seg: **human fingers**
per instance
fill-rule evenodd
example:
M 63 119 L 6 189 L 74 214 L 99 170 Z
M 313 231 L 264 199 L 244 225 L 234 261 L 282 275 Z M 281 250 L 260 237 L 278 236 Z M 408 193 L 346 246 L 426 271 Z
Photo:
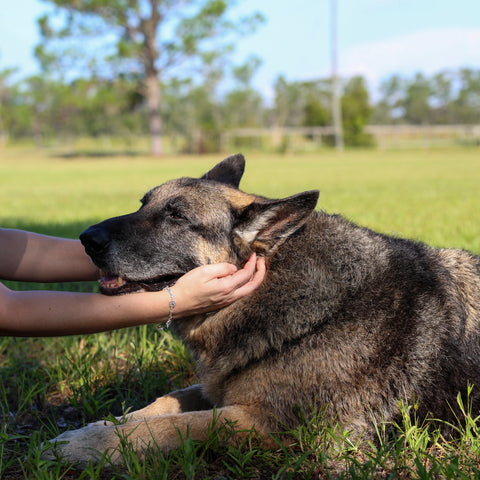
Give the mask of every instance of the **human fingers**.
M 181 277 L 172 288 L 177 303 L 176 312 L 179 317 L 213 310 L 221 307 L 224 303 L 224 296 L 232 290 L 225 287 L 224 283 L 237 269 L 235 265 L 224 263 L 222 264 L 210 264 L 195 268 Z
M 237 267 L 231 263 L 223 263 L 203 265 L 192 270 L 185 274 L 182 278 L 185 281 L 192 281 L 198 283 L 208 283 L 213 280 L 224 277 L 229 276 L 233 274 L 237 271 Z
M 265 277 L 266 269 L 265 258 L 258 258 L 256 261 L 256 270 L 254 275 L 250 279 L 250 280 L 232 292 L 233 301 L 237 300 L 242 297 L 251 293 L 260 286 L 263 281 Z
M 256 256 L 255 251 L 250 257 L 241 270 L 239 270 L 230 276 L 230 280 L 231 280 L 230 284 L 232 289 L 236 289 L 250 281 L 255 274 Z
M 254 287 L 255 288 L 261 284 L 265 276 L 266 272 L 266 265 L 265 258 L 261 257 L 257 259 L 256 264 L 256 271 L 251 283 Z

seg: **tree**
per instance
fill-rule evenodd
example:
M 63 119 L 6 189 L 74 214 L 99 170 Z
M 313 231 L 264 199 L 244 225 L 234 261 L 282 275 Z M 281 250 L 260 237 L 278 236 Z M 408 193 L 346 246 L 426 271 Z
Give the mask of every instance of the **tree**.
M 422 124 L 431 123 L 431 107 L 430 103 L 432 92 L 432 88 L 428 79 L 422 73 L 417 73 L 412 81 L 408 84 L 403 104 L 404 104 L 405 118 L 409 123 L 418 124 Z
M 244 64 L 234 67 L 233 72 L 233 76 L 238 84 L 227 94 L 224 103 L 224 107 L 226 120 L 228 127 L 257 127 L 261 126 L 263 113 L 263 104 L 262 99 L 259 93 L 255 91 L 251 84 L 253 78 L 261 64 L 261 60 L 255 56 L 250 56 Z
M 16 70 L 12 68 L 8 68 L 0 71 L 0 146 L 3 141 L 3 139 L 6 135 L 2 112 L 4 105 L 6 101 L 11 88 L 9 84 L 9 80 L 12 75 Z
M 342 113 L 345 142 L 347 146 L 362 147 L 368 147 L 373 145 L 373 138 L 365 132 L 365 128 L 368 124 L 372 113 L 372 108 L 369 101 L 369 96 L 365 81 L 362 76 L 354 76 L 345 84 L 344 93 L 342 99 Z
M 94 70 L 100 75 L 115 75 L 119 73 L 138 73 L 141 79 L 140 90 L 147 103 L 152 154 L 159 155 L 163 152 L 162 142 L 161 95 L 159 80 L 164 80 L 168 72 L 188 59 L 198 58 L 207 49 L 218 50 L 218 38 L 226 39 L 229 33 L 249 33 L 264 19 L 257 13 L 239 20 L 235 23 L 228 20 L 227 13 L 232 4 L 231 0 L 45 0 L 59 8 L 54 14 L 38 19 L 45 46 L 51 45 L 53 50 L 41 45 L 37 48 L 37 56 L 46 68 L 61 59 L 75 60 L 76 70 L 69 68 L 73 75 L 80 74 L 85 67 Z M 64 21 L 60 28 L 52 25 L 58 25 L 59 19 Z M 103 58 L 98 57 L 99 50 L 105 52 Z
M 331 97 L 331 80 L 329 79 L 306 82 L 301 83 L 305 97 L 304 114 L 304 126 L 326 126 L 332 124 Z
M 405 81 L 398 75 L 392 75 L 392 76 L 383 81 L 380 86 L 381 99 L 377 104 L 373 113 L 372 119 L 375 124 L 388 124 L 396 122 L 403 119 L 403 105 L 405 93 Z
M 480 123 L 480 70 L 476 71 L 468 68 L 464 68 L 459 71 L 459 89 L 457 98 L 453 101 L 453 106 L 458 123 Z
M 453 98 L 453 74 L 447 71 L 443 71 L 434 75 L 431 81 L 433 115 L 432 122 L 437 124 L 454 123 L 453 114 L 451 106 Z
M 220 149 L 222 129 L 225 126 L 218 92 L 220 84 L 224 77 L 226 66 L 225 56 L 220 51 L 204 55 L 201 64 L 201 75 L 195 81 L 191 78 L 184 80 L 175 78 L 163 84 L 164 105 L 162 111 L 166 129 L 172 140 L 172 145 L 175 150 L 179 149 L 178 137 L 182 138 L 184 142 L 181 146 L 182 151 L 190 153 L 199 153 L 216 152 Z
M 304 119 L 305 107 L 304 97 L 301 86 L 299 82 L 288 82 L 281 74 L 277 79 L 274 85 L 275 98 L 274 111 L 274 123 L 276 127 L 293 126 L 298 126 L 302 125 Z

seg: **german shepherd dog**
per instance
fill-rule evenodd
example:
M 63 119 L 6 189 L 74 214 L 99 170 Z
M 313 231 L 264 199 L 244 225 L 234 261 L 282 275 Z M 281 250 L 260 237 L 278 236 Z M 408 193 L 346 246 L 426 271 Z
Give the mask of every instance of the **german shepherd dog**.
M 182 178 L 167 182 L 147 192 L 138 211 L 91 226 L 80 237 L 95 265 L 121 281 L 105 281 L 102 291 L 110 295 L 139 290 L 159 290 L 196 266 L 225 261 L 242 266 L 253 251 L 267 259 L 267 275 L 262 285 L 252 294 L 212 314 L 173 319 L 172 328 L 194 354 L 200 384 L 165 395 L 147 407 L 131 414 L 121 426 L 100 422 L 57 436 L 57 452 L 69 461 L 85 462 L 109 451 L 113 463 L 122 461 L 118 449 L 122 438 L 127 439 L 140 457 L 152 445 L 166 452 L 179 447 L 179 435 L 204 440 L 212 422 L 233 424 L 238 432 L 252 429 L 268 443 L 269 432 L 280 432 L 297 427 L 315 408 L 326 409 L 326 421 L 338 421 L 356 437 L 373 438 L 375 422 L 399 421 L 399 400 L 418 406 L 417 415 L 452 420 L 458 392 L 465 396 L 469 384 L 480 385 L 480 257 L 462 250 L 435 249 L 420 243 L 384 235 L 358 226 L 339 216 L 315 210 L 319 191 L 308 191 L 283 199 L 272 200 L 238 190 L 245 163 L 242 155 L 235 155 L 222 161 L 200 179 Z M 480 407 L 479 390 L 474 388 L 470 398 L 476 412 Z

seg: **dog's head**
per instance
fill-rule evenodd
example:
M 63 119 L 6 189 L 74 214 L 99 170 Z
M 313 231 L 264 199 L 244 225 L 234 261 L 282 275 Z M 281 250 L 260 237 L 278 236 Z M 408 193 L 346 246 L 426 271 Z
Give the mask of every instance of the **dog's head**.
M 183 178 L 169 181 L 147 192 L 141 201 L 142 205 L 138 211 L 127 215 L 112 218 L 90 227 L 81 234 L 80 238 L 88 254 L 96 265 L 106 273 L 101 282 L 101 291 L 106 294 L 118 294 L 141 290 L 159 290 L 172 283 L 186 272 L 200 265 L 226 261 L 241 266 L 253 251 L 268 258 L 292 234 L 301 227 L 315 207 L 318 199 L 318 191 L 310 191 L 279 200 L 271 200 L 242 192 L 238 188 L 245 166 L 243 155 L 234 155 L 221 162 L 199 179 Z

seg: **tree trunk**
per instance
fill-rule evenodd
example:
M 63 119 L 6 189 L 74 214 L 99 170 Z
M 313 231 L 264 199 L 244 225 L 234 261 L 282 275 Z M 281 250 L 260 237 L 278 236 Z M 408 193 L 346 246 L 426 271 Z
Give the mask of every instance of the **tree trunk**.
M 150 15 L 141 19 L 140 26 L 140 30 L 144 37 L 143 60 L 146 75 L 145 82 L 145 92 L 147 100 L 151 143 L 151 154 L 154 156 L 159 156 L 163 154 L 162 130 L 162 121 L 160 113 L 161 99 L 161 95 L 158 77 L 159 73 L 155 63 L 158 58 L 159 53 L 157 47 L 157 33 L 158 27 L 162 19 L 159 12 L 159 0 L 149 0 L 150 11 Z
M 160 156 L 163 154 L 162 129 L 162 122 L 160 112 L 160 89 L 157 75 L 154 73 L 148 73 L 146 80 L 146 93 L 149 118 L 149 126 L 151 141 L 151 154 L 154 156 Z

